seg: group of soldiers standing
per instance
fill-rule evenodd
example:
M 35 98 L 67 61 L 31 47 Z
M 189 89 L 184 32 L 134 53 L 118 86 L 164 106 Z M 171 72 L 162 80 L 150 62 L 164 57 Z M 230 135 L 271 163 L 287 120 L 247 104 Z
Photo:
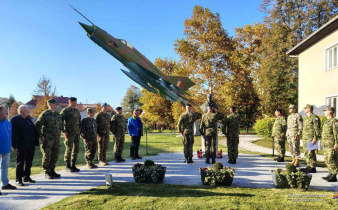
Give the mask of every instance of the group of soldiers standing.
M 85 157 L 87 162 L 87 166 L 89 169 L 98 167 L 93 162 L 95 155 L 97 149 L 99 164 L 103 166 L 109 164 L 106 159 L 106 154 L 108 149 L 110 130 L 113 133 L 115 142 L 114 149 L 116 163 L 117 162 L 125 161 L 122 157 L 122 153 L 126 129 L 126 121 L 122 113 L 122 107 L 116 107 L 117 114 L 112 117 L 107 113 L 108 109 L 108 103 L 101 103 L 101 110 L 97 115 L 96 119 L 94 119 L 95 113 L 95 109 L 87 109 L 88 116 L 81 121 L 81 116 L 79 110 L 76 108 L 77 100 L 74 96 L 69 99 L 69 106 L 65 108 L 59 113 L 57 110 L 57 101 L 54 99 L 49 99 L 47 103 L 49 108 L 40 114 L 37 120 L 36 126 L 41 140 L 41 149 L 43 156 L 42 164 L 45 171 L 45 177 L 49 179 L 57 178 L 62 175 L 55 173 L 55 168 L 58 157 L 60 144 L 60 136 L 63 131 L 65 138 L 64 142 L 65 146 L 65 151 L 64 160 L 66 164 L 66 170 L 70 172 L 76 172 L 81 171 L 76 167 L 76 163 L 79 147 L 80 135 L 84 141 L 85 151 Z
M 206 163 L 209 164 L 210 160 L 209 156 L 211 155 L 212 159 L 212 164 L 216 163 L 215 162 L 216 154 L 216 143 L 218 132 L 218 122 L 222 121 L 222 133 L 226 135 L 227 139 L 228 155 L 229 160 L 228 163 L 232 164 L 236 164 L 236 160 L 238 156 L 239 132 L 239 123 L 240 117 L 236 110 L 235 106 L 230 107 L 230 114 L 226 117 L 221 113 L 217 111 L 212 104 L 208 104 L 207 111 L 202 117 L 202 114 L 193 111 L 193 107 L 188 103 L 186 107 L 186 111 L 181 115 L 178 124 L 178 129 L 183 138 L 184 149 L 185 163 L 193 163 L 192 158 L 193 154 L 194 134 L 193 126 L 195 121 L 201 118 L 201 121 L 199 130 L 201 134 L 205 141 L 205 145 Z
M 307 167 L 302 169 L 310 173 L 316 173 L 316 166 L 317 162 L 315 150 L 307 150 L 307 144 L 311 144 L 315 145 L 319 139 L 320 133 L 321 122 L 319 117 L 313 113 L 313 106 L 308 104 L 304 108 L 306 115 L 303 120 L 302 116 L 296 113 L 296 108 L 293 104 L 288 107 L 290 115 L 287 117 L 287 122 L 281 113 L 281 109 L 276 109 L 275 113 L 276 117 L 272 130 L 272 136 L 274 139 L 278 154 L 278 158 L 274 159 L 278 162 L 284 162 L 285 150 L 285 138 L 288 142 L 290 153 L 293 159 L 292 164 L 299 168 L 300 152 L 300 139 L 302 136 L 304 155 Z M 337 181 L 338 163 L 338 135 L 337 137 L 338 122 L 334 117 L 335 109 L 328 106 L 325 111 L 325 115 L 326 119 L 323 125 L 321 134 L 322 138 L 322 144 L 324 151 L 325 162 L 328 168 L 329 174 L 322 178 L 329 182 L 333 182 Z

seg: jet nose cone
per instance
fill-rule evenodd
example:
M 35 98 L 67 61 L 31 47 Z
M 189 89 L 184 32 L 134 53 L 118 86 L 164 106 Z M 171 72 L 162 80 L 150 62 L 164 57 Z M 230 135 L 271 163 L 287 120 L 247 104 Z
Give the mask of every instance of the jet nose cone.
M 94 26 L 90 26 L 82 23 L 80 21 L 79 23 L 89 35 L 92 35 L 94 32 Z

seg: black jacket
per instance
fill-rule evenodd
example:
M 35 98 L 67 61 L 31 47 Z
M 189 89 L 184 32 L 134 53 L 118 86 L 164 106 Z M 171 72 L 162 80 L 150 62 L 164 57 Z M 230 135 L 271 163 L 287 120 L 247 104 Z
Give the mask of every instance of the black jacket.
M 12 129 L 12 147 L 14 148 L 23 149 L 27 149 L 31 147 L 32 145 L 37 146 L 39 146 L 38 133 L 36 128 L 30 117 L 28 117 L 25 119 L 19 115 L 17 115 L 11 119 Z

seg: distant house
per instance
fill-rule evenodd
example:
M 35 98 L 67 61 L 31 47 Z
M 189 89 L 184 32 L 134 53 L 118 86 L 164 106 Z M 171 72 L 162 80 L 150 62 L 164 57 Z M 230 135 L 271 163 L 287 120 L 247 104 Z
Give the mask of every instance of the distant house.
M 0 106 L 5 106 L 5 103 L 9 100 L 6 98 L 0 98 Z
M 326 106 L 331 106 L 337 109 L 338 105 L 338 87 L 337 83 L 338 79 L 338 15 L 303 40 L 297 45 L 288 51 L 287 54 L 293 57 L 298 57 L 299 61 L 299 82 L 298 110 L 302 111 L 306 104 L 310 104 L 314 105 L 314 112 L 320 115 L 324 115 L 323 110 Z
M 80 111 L 81 117 L 81 119 L 87 117 L 87 110 L 88 108 L 92 108 L 96 109 L 96 104 L 82 104 L 81 102 L 77 104 L 76 108 Z M 61 95 L 60 97 L 56 96 L 55 99 L 56 99 L 58 104 L 58 109 L 56 110 L 60 112 L 63 108 L 68 107 L 68 103 L 69 97 L 65 97 Z M 28 102 L 26 104 L 30 110 L 35 109 L 37 104 L 37 100 L 43 96 L 33 95 L 31 100 Z M 108 113 L 111 115 L 117 112 L 109 105 L 108 106 Z M 34 123 L 36 119 L 37 118 L 33 118 Z

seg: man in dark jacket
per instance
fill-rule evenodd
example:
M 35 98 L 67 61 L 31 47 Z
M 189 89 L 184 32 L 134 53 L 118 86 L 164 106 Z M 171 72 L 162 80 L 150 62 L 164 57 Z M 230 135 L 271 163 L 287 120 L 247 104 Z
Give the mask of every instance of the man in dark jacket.
M 11 119 L 12 129 L 12 147 L 16 154 L 16 184 L 19 186 L 24 186 L 23 182 L 35 183 L 35 180 L 32 180 L 30 176 L 31 172 L 31 168 L 35 150 L 35 146 L 39 146 L 38 133 L 29 115 L 29 111 L 27 105 L 22 105 L 18 107 L 18 112 L 19 114 Z

